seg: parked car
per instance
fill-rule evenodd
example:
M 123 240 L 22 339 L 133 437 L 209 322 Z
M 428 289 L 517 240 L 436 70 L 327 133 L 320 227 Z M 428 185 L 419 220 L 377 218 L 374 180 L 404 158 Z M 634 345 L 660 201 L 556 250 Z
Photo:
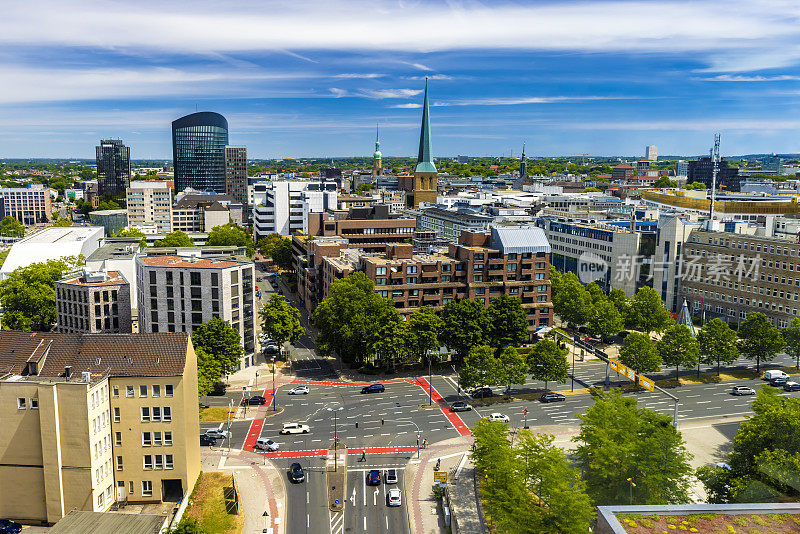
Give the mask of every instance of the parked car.
M 396 469 L 386 469 L 384 476 L 384 480 L 385 484 L 395 484 L 398 482 L 398 478 Z
M 468 411 L 472 410 L 472 406 L 464 401 L 458 401 L 453 403 L 452 403 L 450 407 L 450 411 L 455 412 Z
M 280 348 L 277 343 L 273 342 L 269 342 L 263 345 L 263 352 L 267 354 L 275 354 L 280 352 Z
M 367 472 L 367 476 L 366 485 L 380 485 L 381 481 L 380 470 L 371 470 Z
M 499 413 L 491 413 L 490 415 L 485 418 L 491 421 L 498 421 L 507 423 L 511 421 L 510 420 L 509 417 L 503 414 Z
M 290 395 L 304 395 L 309 393 L 309 389 L 308 386 L 301 385 L 289 390 L 288 393 Z
M 555 402 L 565 401 L 566 397 L 561 394 L 553 392 L 547 392 L 542 395 L 539 400 L 544 403 Z
M 734 386 L 731 391 L 731 394 L 736 396 L 751 395 L 755 395 L 756 391 L 752 388 L 745 386 Z
M 788 381 L 789 375 L 784 372 L 780 370 L 769 370 L 764 373 L 763 379 L 769 381 L 770 381 L 777 377 L 785 377 Z
M 250 398 L 247 401 L 249 405 L 262 405 L 266 404 L 267 401 L 266 401 L 265 397 L 256 395 Z
M 784 390 L 787 391 L 800 391 L 800 383 L 799 383 L 792 381 L 787 381 L 783 386 Z
M 212 438 L 217 439 L 226 439 L 230 436 L 230 432 L 221 428 L 215 429 L 208 429 L 205 431 L 205 435 Z
M 297 423 L 285 423 L 280 431 L 280 434 L 295 434 L 302 433 L 304 434 L 309 433 L 310 429 L 309 426 L 303 424 Z
M 200 434 L 200 445 L 203 446 L 216 446 L 217 442 L 217 439 L 208 435 L 204 434 Z
M 401 491 L 396 488 L 391 488 L 387 493 L 387 506 L 393 507 L 397 507 L 401 506 Z
M 269 451 L 277 451 L 279 447 L 279 444 L 270 439 L 266 438 L 260 438 L 256 440 L 255 448 L 257 449 Z
M 291 481 L 295 483 L 303 482 L 305 478 L 303 469 L 299 463 L 296 462 L 291 464 L 289 471 Z
M 479 398 L 490 397 L 494 395 L 492 389 L 488 387 L 482 387 L 476 389 L 471 392 L 471 396 L 474 398 Z
M 382 384 L 372 384 L 361 389 L 361 393 L 364 394 L 383 392 L 385 391 L 385 386 Z
M 781 387 L 788 382 L 789 382 L 789 378 L 786 376 L 776 376 L 776 377 L 770 380 L 769 383 L 772 386 L 777 387 Z
M 22 524 L 6 519 L 0 519 L 0 533 L 5 534 L 18 534 L 22 529 Z

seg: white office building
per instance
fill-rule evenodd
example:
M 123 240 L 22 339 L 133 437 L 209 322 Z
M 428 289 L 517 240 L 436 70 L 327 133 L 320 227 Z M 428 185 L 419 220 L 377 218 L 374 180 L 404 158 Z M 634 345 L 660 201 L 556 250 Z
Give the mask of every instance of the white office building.
M 308 234 L 308 212 L 318 213 L 335 209 L 337 205 L 337 186 L 335 182 L 287 181 L 273 181 L 273 182 L 252 185 L 253 217 L 254 236 L 256 240 L 272 233 L 287 235 L 294 233 Z
M 166 182 L 152 181 L 132 181 L 126 191 L 126 204 L 128 219 L 128 226 L 138 228 L 147 234 L 168 233 L 172 231 L 172 190 Z

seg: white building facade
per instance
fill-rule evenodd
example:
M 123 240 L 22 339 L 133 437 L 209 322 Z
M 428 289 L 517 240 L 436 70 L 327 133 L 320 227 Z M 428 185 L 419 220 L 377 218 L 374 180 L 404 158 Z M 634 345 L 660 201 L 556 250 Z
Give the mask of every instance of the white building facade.
M 275 233 L 286 235 L 298 233 L 308 234 L 308 212 L 320 213 L 328 210 L 336 209 L 338 195 L 336 182 L 282 181 L 274 181 L 266 183 L 254 185 L 252 191 L 254 236 L 256 240 L 269 234 Z

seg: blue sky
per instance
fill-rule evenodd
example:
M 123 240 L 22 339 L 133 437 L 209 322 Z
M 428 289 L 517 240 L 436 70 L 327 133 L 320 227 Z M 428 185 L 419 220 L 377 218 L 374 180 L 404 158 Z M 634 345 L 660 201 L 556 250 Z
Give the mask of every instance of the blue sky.
M 121 137 L 131 148 L 133 158 L 171 158 L 170 121 L 197 109 L 221 112 L 229 120 L 231 144 L 247 144 L 250 158 L 371 155 L 376 124 L 380 124 L 382 152 L 390 157 L 415 155 L 424 77 L 429 76 L 435 156 L 518 154 L 524 140 L 529 155 L 640 155 L 647 144 L 657 144 L 659 154 L 706 154 L 716 131 L 722 132 L 722 153 L 800 152 L 800 5 L 784 0 L 711 2 L 603 1 L 590 2 L 337 1 L 286 2 L 33 0 L 4 6 L 0 27 L 0 157 L 91 157 L 100 137 Z

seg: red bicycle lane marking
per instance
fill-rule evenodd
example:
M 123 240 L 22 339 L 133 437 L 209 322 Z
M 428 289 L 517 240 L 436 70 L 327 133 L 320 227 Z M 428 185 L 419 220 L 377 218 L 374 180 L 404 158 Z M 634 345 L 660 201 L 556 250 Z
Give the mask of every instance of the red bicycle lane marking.
M 254 419 L 251 423 L 244 443 L 241 449 L 250 452 L 254 452 L 254 447 L 257 440 L 260 436 L 265 421 L 264 417 L 259 419 Z M 266 401 L 264 405 L 268 410 L 272 402 L 275 395 L 275 390 L 271 389 L 265 389 L 262 395 Z
M 435 388 L 431 387 L 428 381 L 423 378 L 418 378 L 414 379 L 408 379 L 407 382 L 414 383 L 422 388 L 428 393 L 430 390 L 430 395 L 433 401 L 436 402 L 444 415 L 453 426 L 458 433 L 462 436 L 470 435 L 471 433 L 468 427 L 463 421 L 457 413 L 452 412 L 447 408 L 447 404 L 443 397 L 438 392 Z

